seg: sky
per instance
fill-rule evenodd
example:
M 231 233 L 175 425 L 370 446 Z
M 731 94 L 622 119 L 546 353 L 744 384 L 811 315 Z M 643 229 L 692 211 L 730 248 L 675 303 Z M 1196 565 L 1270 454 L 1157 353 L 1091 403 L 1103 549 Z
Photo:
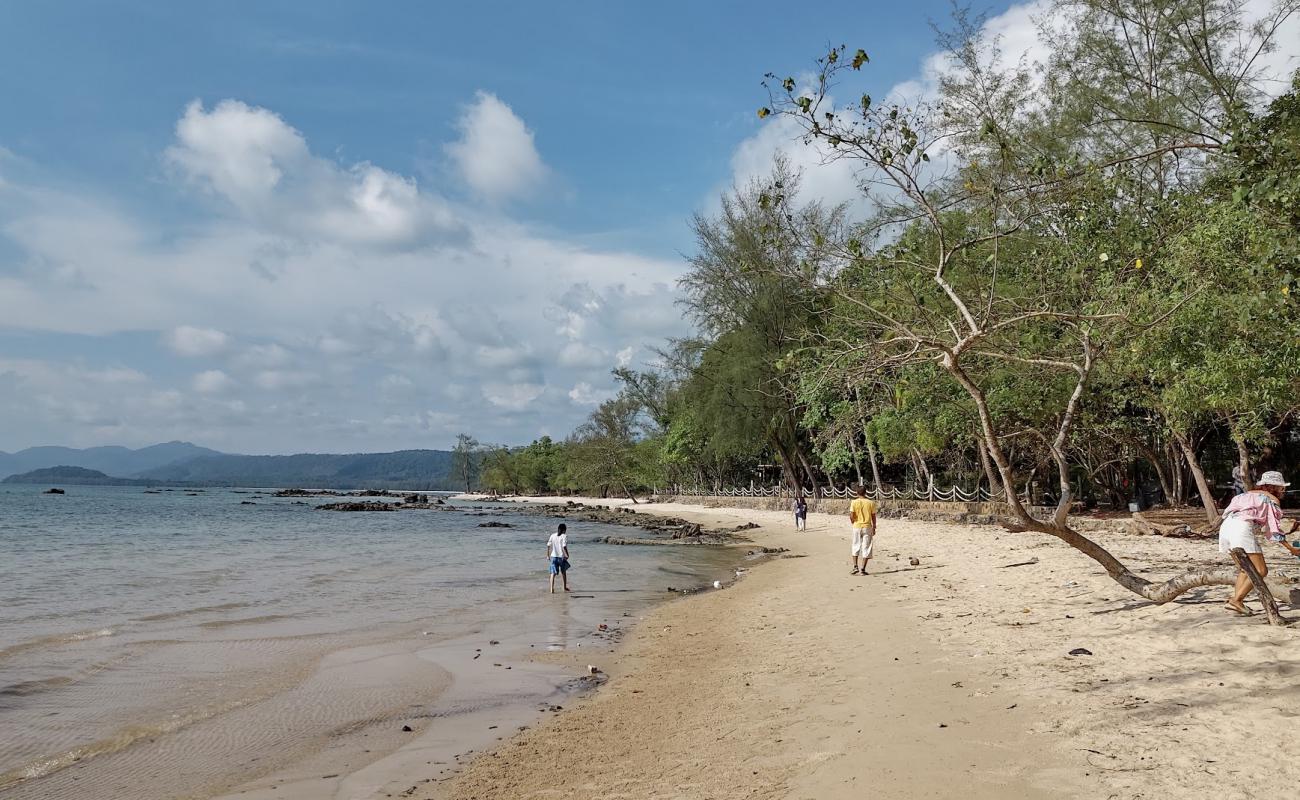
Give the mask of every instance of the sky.
M 878 96 L 903 87 L 923 92 L 935 66 L 932 24 L 947 17 L 948 2 L 818 4 L 816 11 L 774 2 L 224 2 L 64 2 L 0 2 L 0 451 L 42 444 L 139 446 L 176 439 L 243 453 L 338 452 L 449 447 L 461 431 L 503 445 L 566 435 L 616 389 L 612 367 L 646 368 L 665 339 L 689 334 L 675 287 L 692 247 L 689 220 L 728 188 L 765 172 L 779 150 L 807 168 L 806 191 L 836 201 L 855 195 L 852 173 L 820 167 L 787 125 L 757 120 L 763 73 L 800 74 L 833 43 L 865 48 L 873 58 L 864 82 Z M 1033 6 L 981 5 L 1011 51 L 1034 53 Z

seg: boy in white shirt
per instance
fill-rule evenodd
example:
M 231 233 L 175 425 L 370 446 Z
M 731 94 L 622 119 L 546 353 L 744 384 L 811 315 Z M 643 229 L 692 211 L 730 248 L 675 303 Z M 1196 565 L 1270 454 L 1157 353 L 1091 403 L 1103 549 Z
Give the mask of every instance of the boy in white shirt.
M 556 533 L 551 534 L 547 543 L 547 548 L 550 565 L 550 592 L 555 594 L 555 578 L 558 573 L 562 578 L 563 590 L 567 592 L 571 591 L 567 581 L 567 571 L 569 567 L 567 541 L 566 524 L 560 523 Z

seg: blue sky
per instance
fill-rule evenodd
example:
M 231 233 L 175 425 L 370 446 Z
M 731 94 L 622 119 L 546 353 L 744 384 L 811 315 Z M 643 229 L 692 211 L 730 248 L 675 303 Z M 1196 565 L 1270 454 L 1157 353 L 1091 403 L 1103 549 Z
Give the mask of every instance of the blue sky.
M 461 429 L 491 442 L 521 443 L 543 433 L 562 437 L 611 391 L 610 367 L 650 361 L 650 347 L 687 330 L 673 302 L 692 211 L 707 207 L 719 191 L 762 170 L 776 150 L 800 151 L 789 132 L 756 120 L 764 71 L 798 74 L 831 43 L 865 47 L 873 58 L 865 87 L 879 95 L 922 75 L 933 48 L 929 21 L 946 17 L 948 4 L 825 3 L 813 9 L 778 3 L 0 3 L 0 409 L 0 450 L 43 444 L 147 444 L 176 437 L 241 453 L 446 447 Z M 852 195 L 851 174 L 809 175 L 810 190 L 836 200 Z M 1028 30 L 1026 14 L 991 6 L 1014 42 Z

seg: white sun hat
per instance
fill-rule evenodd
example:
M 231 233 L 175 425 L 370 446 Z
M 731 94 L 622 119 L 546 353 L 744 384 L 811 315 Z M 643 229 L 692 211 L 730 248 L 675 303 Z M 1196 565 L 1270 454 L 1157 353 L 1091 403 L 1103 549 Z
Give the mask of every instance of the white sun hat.
M 1257 482 L 1258 485 L 1265 485 L 1286 487 L 1290 485 L 1279 471 L 1266 471 Z

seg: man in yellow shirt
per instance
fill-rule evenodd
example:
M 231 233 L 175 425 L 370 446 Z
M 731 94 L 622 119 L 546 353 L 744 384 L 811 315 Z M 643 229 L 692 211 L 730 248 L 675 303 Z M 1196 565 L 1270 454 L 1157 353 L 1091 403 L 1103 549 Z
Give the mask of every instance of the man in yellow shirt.
M 849 515 L 852 528 L 852 556 L 853 566 L 852 575 L 866 575 L 868 563 L 872 555 L 873 536 L 876 528 L 878 505 L 872 500 L 865 497 L 865 486 L 859 485 L 856 488 L 856 497 L 851 501 Z M 861 567 L 857 564 L 860 557 Z

